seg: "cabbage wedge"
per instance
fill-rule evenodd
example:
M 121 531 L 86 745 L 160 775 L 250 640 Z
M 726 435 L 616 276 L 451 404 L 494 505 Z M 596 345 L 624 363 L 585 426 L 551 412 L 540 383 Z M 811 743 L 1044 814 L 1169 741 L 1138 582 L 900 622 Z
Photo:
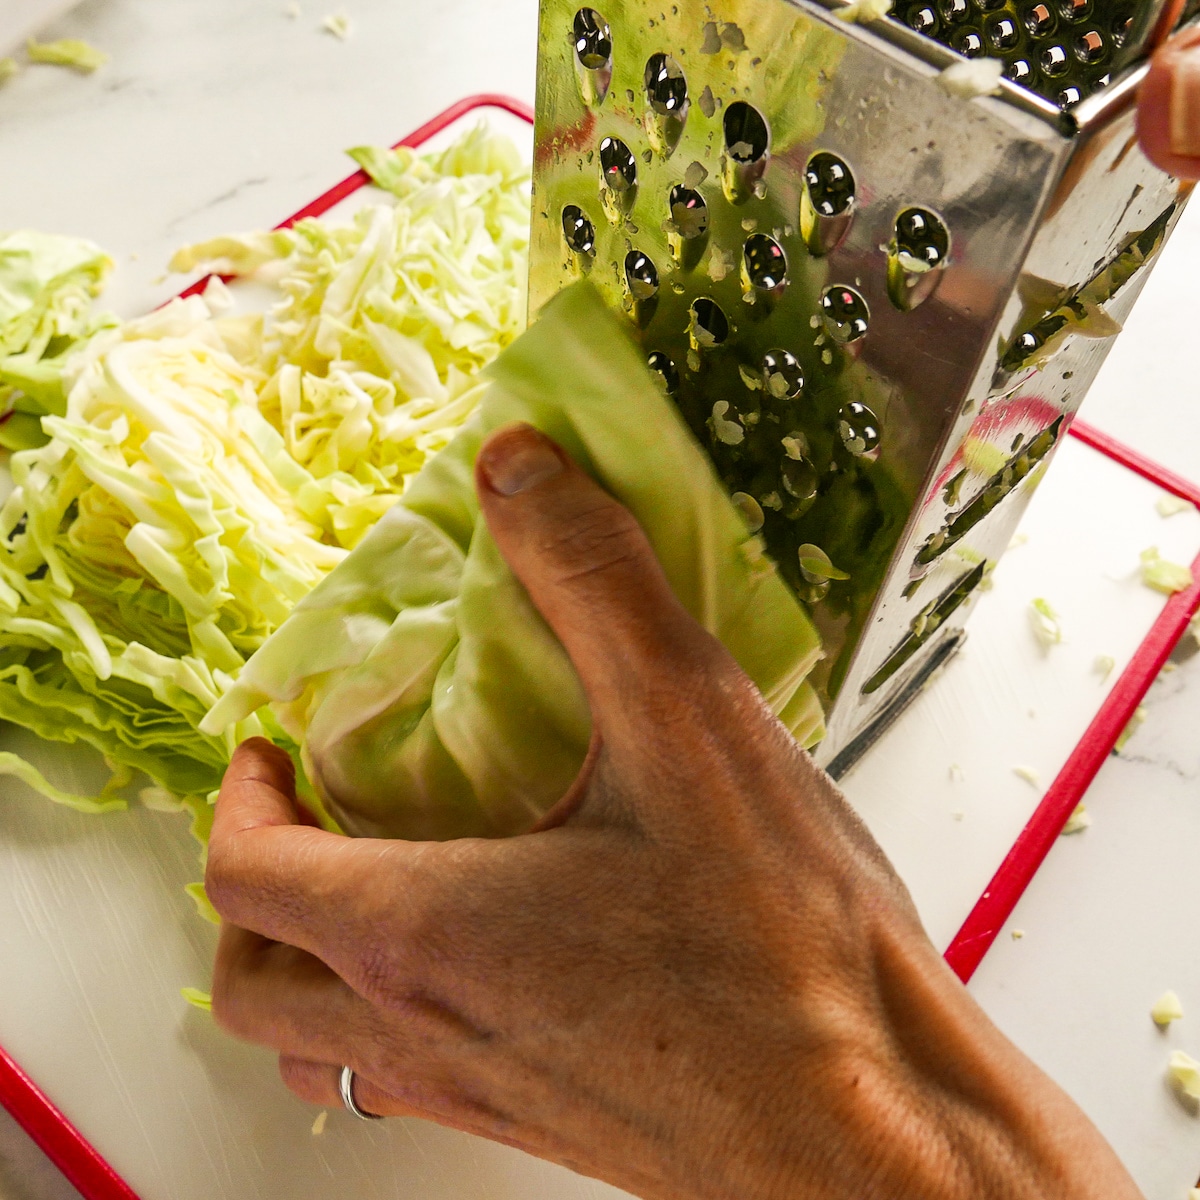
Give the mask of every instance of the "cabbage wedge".
M 478 410 L 450 445 L 430 461 L 370 533 L 295 609 L 257 652 L 200 726 L 215 736 L 267 705 L 298 744 L 308 776 L 335 819 L 351 834 L 438 840 L 462 836 L 505 836 L 526 830 L 560 798 L 582 765 L 591 730 L 587 703 L 565 652 L 508 569 L 480 515 L 471 473 L 478 449 L 489 432 L 515 421 L 527 421 L 554 439 L 639 518 L 676 594 L 689 612 L 724 643 L 799 741 L 811 745 L 822 733 L 822 712 L 806 677 L 820 654 L 818 634 L 726 493 L 672 402 L 657 387 L 640 351 L 592 287 L 584 282 L 561 294 L 489 370 L 491 382 Z

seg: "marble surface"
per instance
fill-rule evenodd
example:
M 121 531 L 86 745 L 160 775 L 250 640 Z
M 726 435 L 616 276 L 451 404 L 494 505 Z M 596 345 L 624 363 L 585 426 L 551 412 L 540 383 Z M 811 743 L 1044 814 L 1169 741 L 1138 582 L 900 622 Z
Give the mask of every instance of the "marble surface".
M 532 100 L 535 0 L 504 0 L 485 6 L 461 0 L 421 6 L 410 0 L 346 0 L 354 32 L 346 43 L 320 31 L 320 18 L 333 8 L 302 1 L 300 17 L 286 16 L 284 0 L 87 0 L 45 33 L 87 37 L 113 55 L 108 66 L 89 78 L 51 68 L 32 68 L 0 91 L 0 230 L 23 225 L 92 236 L 121 262 L 111 299 L 126 313 L 142 310 L 172 290 L 159 279 L 171 250 L 182 242 L 278 218 L 347 172 L 340 148 L 367 141 L 390 141 L 468 91 L 499 90 Z M 1200 1120 L 1179 1107 L 1163 1085 L 1162 1067 L 1175 1046 L 1200 1054 L 1200 907 L 1195 900 L 1195 852 L 1200 840 L 1200 665 L 1198 654 L 1153 686 L 1145 728 L 1104 769 L 1086 799 L 1095 825 L 1057 846 L 1010 923 L 1025 936 L 1000 939 L 971 988 L 1007 1033 L 1081 1102 L 1135 1169 L 1150 1200 L 1184 1200 L 1189 1182 L 1178 1165 L 1190 1155 L 1200 1175 Z M 1185 474 L 1200 480 L 1200 355 L 1192 290 L 1200 261 L 1200 205 L 1184 218 L 1084 409 L 1084 416 Z M 71 1193 L 6 1118 L 0 1120 L 0 1196 L 5 1200 L 56 1200 Z M 1148 1006 L 1168 986 L 1179 992 L 1189 1015 L 1164 1036 L 1150 1024 Z

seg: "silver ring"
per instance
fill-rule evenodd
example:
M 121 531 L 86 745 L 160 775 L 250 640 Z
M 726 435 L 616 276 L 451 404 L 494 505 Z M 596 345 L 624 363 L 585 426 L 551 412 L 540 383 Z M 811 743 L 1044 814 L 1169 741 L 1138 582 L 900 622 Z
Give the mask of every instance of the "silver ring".
M 339 1082 L 340 1095 L 345 1108 L 350 1113 L 361 1120 L 378 1120 L 383 1119 L 381 1115 L 367 1112 L 359 1107 L 354 1098 L 353 1090 L 354 1078 L 354 1072 L 350 1066 L 343 1066 L 340 1073 Z

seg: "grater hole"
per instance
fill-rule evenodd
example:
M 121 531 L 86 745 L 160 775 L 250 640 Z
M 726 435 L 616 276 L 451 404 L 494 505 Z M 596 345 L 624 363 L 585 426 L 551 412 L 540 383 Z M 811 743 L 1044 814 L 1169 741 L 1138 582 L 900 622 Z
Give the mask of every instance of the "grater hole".
M 1016 59 L 1009 63 L 1004 73 L 1005 77 L 1019 84 L 1028 86 L 1033 76 L 1033 67 L 1026 59 Z
M 1044 343 L 1044 339 L 1034 331 L 1025 331 L 1015 341 L 1011 355 L 1020 359 L 1027 359 L 1039 350 Z
M 594 253 L 596 240 L 594 226 L 579 207 L 575 205 L 566 205 L 562 213 L 562 225 L 565 242 L 570 250 L 578 254 L 589 255 Z
M 869 309 L 863 297 L 852 288 L 842 285 L 836 285 L 825 290 L 820 300 L 825 328 L 833 339 L 843 344 L 857 341 L 866 335 L 869 322 Z
M 889 297 L 900 311 L 908 312 L 925 302 L 940 284 L 941 268 L 946 265 L 950 248 L 950 236 L 943 219 L 925 208 L 911 207 L 901 211 L 895 220 L 893 238 L 888 250 L 887 284 Z
M 635 203 L 637 192 L 637 167 L 633 154 L 625 143 L 618 138 L 606 137 L 600 142 L 599 153 L 600 183 L 601 201 L 607 216 L 614 225 L 618 225 L 627 218 Z
M 951 47 L 966 58 L 977 58 L 984 52 L 984 43 L 979 34 L 973 29 L 964 28 L 955 31 L 950 40 Z
M 1045 36 L 1052 32 L 1056 24 L 1054 15 L 1045 3 L 1038 3 L 1029 8 L 1024 15 L 1024 21 L 1026 28 L 1031 36 L 1038 37 Z
M 655 297 L 659 288 L 659 279 L 658 272 L 654 264 L 646 254 L 638 250 L 630 250 L 626 256 L 624 266 L 626 279 L 631 297 L 636 301 L 645 301 Z
M 692 341 L 699 347 L 710 347 L 722 345 L 728 338 L 730 331 L 729 319 L 719 305 L 709 297 L 698 297 L 689 309 Z
M 767 350 L 762 359 L 762 372 L 764 387 L 767 394 L 776 399 L 793 399 L 799 396 L 804 386 L 804 374 L 800 363 L 792 353 L 782 348 L 775 348 Z
M 606 187 L 613 191 L 624 192 L 635 188 L 637 180 L 637 168 L 635 158 L 627 145 L 618 138 L 606 137 L 601 141 L 599 149 L 602 179 Z
M 1080 89 L 1073 85 L 1069 85 L 1060 91 L 1057 97 L 1057 101 L 1062 109 L 1066 110 L 1073 107 L 1081 101 L 1082 97 L 1082 93 Z
M 872 456 L 880 445 L 881 435 L 878 418 L 868 406 L 858 401 L 852 401 L 843 406 L 839 413 L 837 425 L 837 432 L 843 446 L 847 452 L 856 457 Z
M 644 74 L 644 85 L 649 105 L 658 114 L 664 116 L 676 116 L 682 113 L 687 103 L 688 95 L 687 81 L 683 71 L 674 58 L 662 53 L 655 53 L 647 62 Z
M 1112 19 L 1110 29 L 1113 42 L 1118 48 L 1124 45 L 1134 21 L 1133 13 L 1127 9 L 1120 9 Z
M 1075 55 L 1081 62 L 1087 65 L 1094 65 L 1102 61 L 1107 53 L 1107 47 L 1101 34 L 1095 30 L 1087 30 L 1077 40 L 1074 47 Z
M 950 236 L 945 224 L 935 213 L 923 208 L 912 207 L 904 210 L 897 216 L 894 228 L 895 243 L 900 264 L 907 271 L 925 272 L 944 265 L 949 253 Z
M 709 221 L 708 207 L 703 197 L 698 191 L 677 184 L 671 190 L 669 197 L 669 208 L 672 225 L 680 237 L 689 240 L 702 237 L 707 233 Z
M 582 8 L 576 12 L 573 23 L 574 48 L 579 64 L 589 70 L 598 70 L 609 65 L 612 57 L 612 40 L 609 26 L 601 14 L 593 8 Z
M 992 46 L 999 51 L 1005 51 L 1015 48 L 1018 43 L 1020 34 L 1015 22 L 1008 15 L 1000 15 L 991 19 L 987 26 L 987 37 Z
M 825 255 L 833 251 L 846 238 L 852 218 L 856 187 L 853 173 L 843 159 L 827 151 L 820 151 L 811 156 L 805 168 L 800 210 L 801 232 L 808 250 L 815 256 Z
M 938 0 L 937 5 L 939 13 L 943 21 L 953 24 L 967 19 L 969 12 L 968 0 Z
M 787 281 L 787 265 L 785 253 L 777 241 L 769 235 L 755 232 L 746 241 L 743 248 L 743 262 L 746 279 L 750 286 L 757 290 L 770 291 L 785 285 Z
M 1063 19 L 1074 23 L 1085 21 L 1091 16 L 1093 7 L 1092 0 L 1060 0 L 1058 7 L 1059 12 Z
M 853 203 L 855 192 L 855 181 L 849 166 L 837 155 L 827 152 L 818 152 L 811 157 L 805 171 L 805 186 L 808 198 L 817 215 L 827 217 L 839 215 L 847 211 Z
M 938 18 L 933 9 L 927 6 L 920 6 L 910 10 L 907 17 L 908 24 L 918 33 L 928 36 L 934 36 L 939 28 Z
M 668 396 L 677 396 L 679 391 L 680 379 L 678 371 L 673 361 L 664 353 L 660 351 L 655 351 L 649 354 L 647 361 L 649 367 L 657 376 L 661 385 Z
M 811 503 L 816 497 L 818 489 L 818 474 L 814 465 L 807 457 L 802 456 L 797 459 L 784 457 L 780 470 L 780 480 L 786 493 L 795 500 Z M 803 509 L 787 513 L 795 517 L 802 515 Z
M 743 101 L 735 101 L 726 108 L 723 120 L 725 146 L 729 157 L 742 164 L 756 162 L 765 156 L 769 147 L 769 131 L 765 120 L 756 108 Z
M 1061 45 L 1051 45 L 1042 52 L 1039 59 L 1039 67 L 1046 76 L 1053 78 L 1063 74 L 1068 70 L 1069 62 L 1066 51 Z

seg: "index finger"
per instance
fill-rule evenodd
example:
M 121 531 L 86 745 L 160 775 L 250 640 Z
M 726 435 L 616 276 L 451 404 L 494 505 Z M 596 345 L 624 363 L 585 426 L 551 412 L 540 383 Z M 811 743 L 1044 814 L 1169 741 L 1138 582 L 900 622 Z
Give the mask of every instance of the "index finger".
M 370 886 L 369 876 L 377 872 L 383 843 L 351 839 L 298 823 L 293 766 L 286 753 L 263 738 L 252 738 L 237 748 L 221 784 L 207 855 L 205 889 L 222 919 L 268 938 L 305 949 L 334 967 L 350 927 L 371 918 L 364 910 L 370 897 L 382 890 Z

